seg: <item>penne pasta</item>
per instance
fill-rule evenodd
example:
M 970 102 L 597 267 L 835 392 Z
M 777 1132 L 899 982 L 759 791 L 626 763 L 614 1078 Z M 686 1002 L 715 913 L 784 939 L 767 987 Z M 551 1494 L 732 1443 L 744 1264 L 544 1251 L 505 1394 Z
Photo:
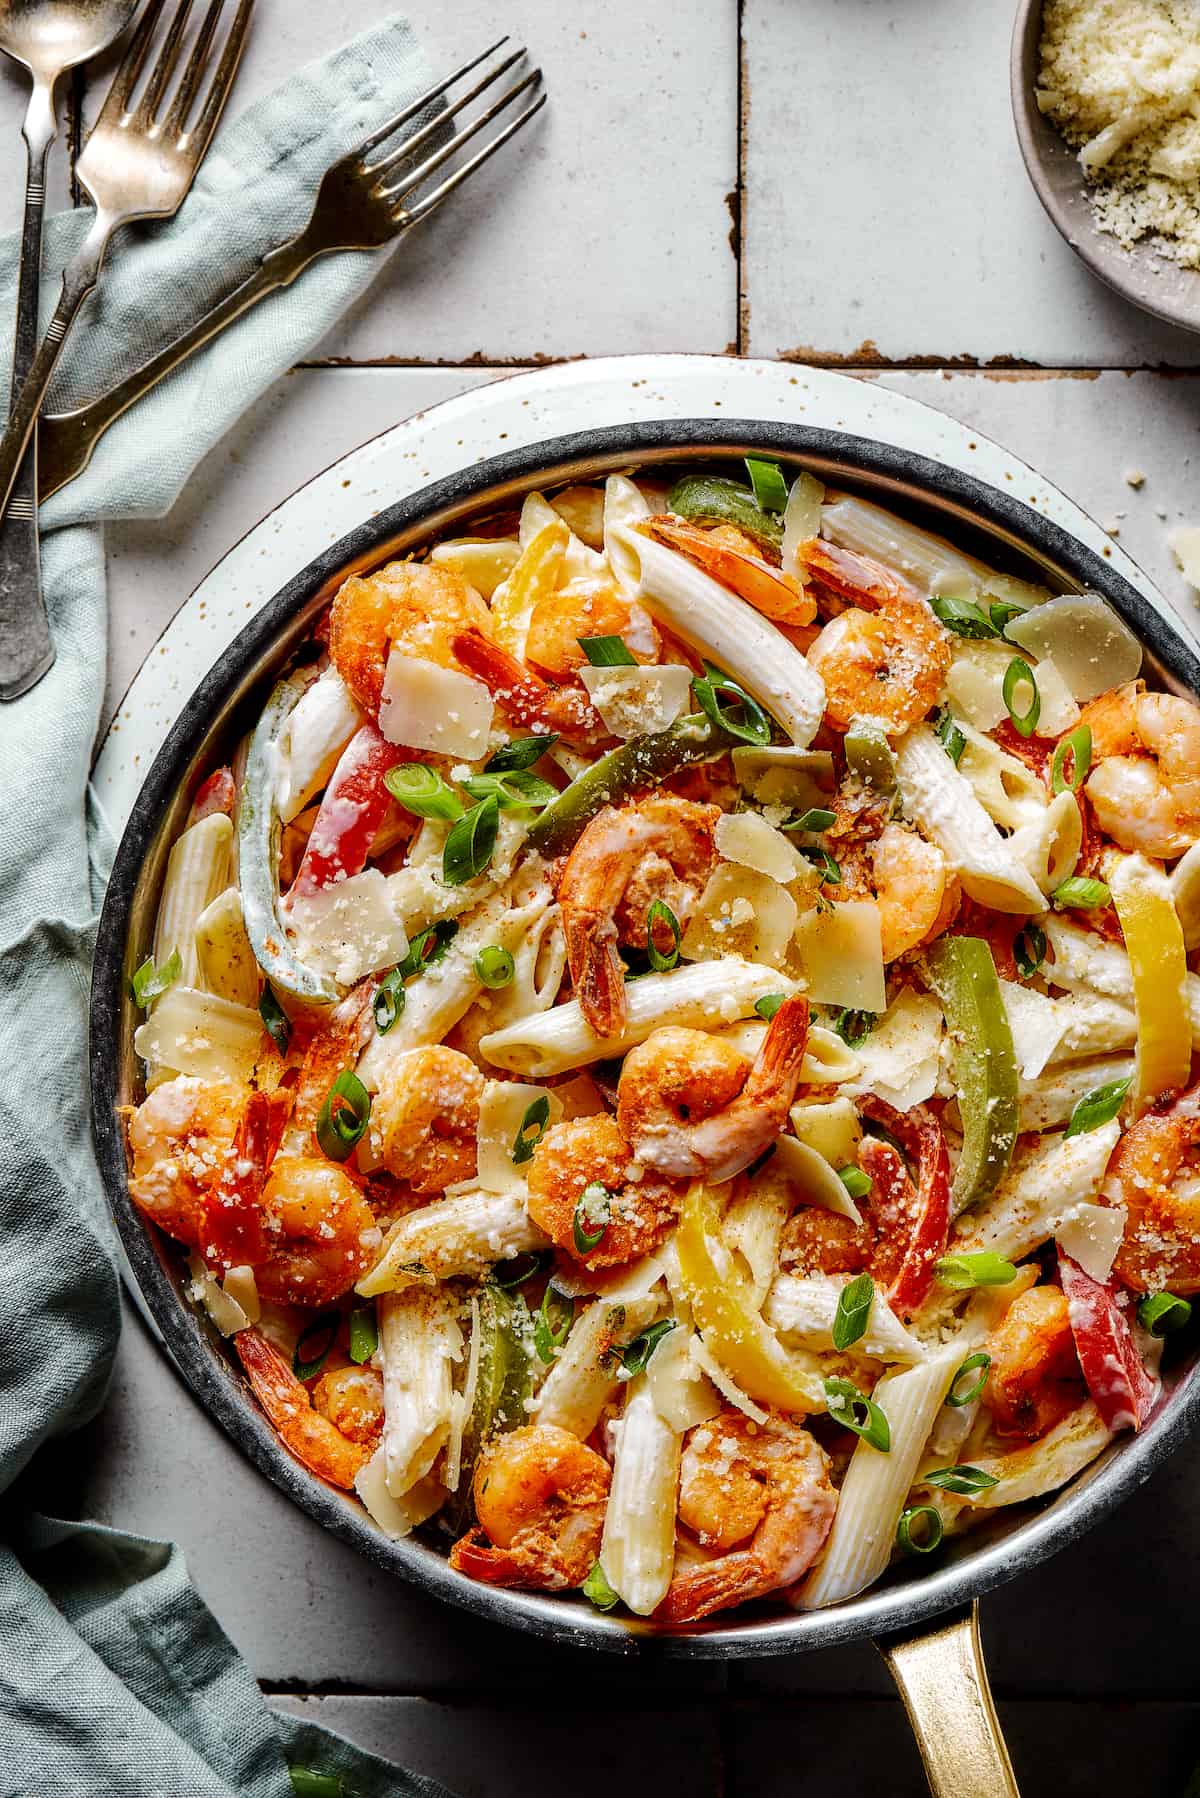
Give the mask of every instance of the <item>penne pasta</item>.
M 363 722 L 363 715 L 337 671 L 331 667 L 307 687 L 286 721 L 278 743 L 275 797 L 279 818 L 285 825 L 300 815 L 325 786 L 342 753 Z
M 389 1231 L 379 1260 L 356 1288 L 363 1297 L 461 1276 L 481 1277 L 497 1263 L 528 1251 L 546 1246 L 546 1238 L 528 1217 L 522 1195 L 470 1191 L 445 1198 L 407 1214 Z
M 445 1501 L 446 1491 L 437 1479 L 431 1476 L 419 1481 L 399 1499 L 394 1498 L 388 1489 L 386 1477 L 386 1455 L 382 1446 L 366 1462 L 354 1481 L 355 1490 L 371 1518 L 390 1540 L 403 1539 L 437 1512 Z
M 1002 912 L 1040 913 L 1046 909 L 1045 896 L 985 812 L 968 780 L 959 772 L 927 724 L 912 728 L 900 745 L 896 756 L 898 788 L 904 808 L 921 830 L 941 848 L 960 875 L 965 891 L 980 903 Z
M 380 1352 L 383 1371 L 385 1484 L 390 1497 L 399 1501 L 430 1473 L 449 1436 L 453 1395 L 451 1363 L 461 1358 L 464 1339 L 455 1315 L 456 1302 L 444 1291 L 419 1289 L 384 1294 L 378 1306 Z
M 620 1303 L 602 1297 L 592 1304 L 575 1321 L 566 1342 L 555 1359 L 538 1393 L 534 1414 L 537 1421 L 564 1429 L 583 1440 L 592 1434 L 604 1410 L 618 1392 L 621 1376 L 619 1348 L 653 1320 L 662 1307 L 656 1298 L 646 1297 Z
M 650 1616 L 666 1595 L 674 1568 L 676 1495 L 679 1481 L 681 1437 L 658 1413 L 648 1380 L 643 1374 L 631 1383 L 625 1408 L 617 1428 L 612 1480 L 599 1559 L 609 1583 L 635 1615 Z
M 1134 1000 L 1133 978 L 1128 955 L 1120 945 L 1100 938 L 1056 914 L 1048 914 L 1044 926 L 1053 957 L 1044 967 L 1045 976 L 1050 983 L 1075 992 L 1081 991 L 1114 1001 L 1120 1006 L 1132 1008 Z M 1200 1049 L 1200 976 L 1188 972 L 1185 977 L 1185 999 L 1194 1048 Z
M 159 906 L 154 945 L 154 962 L 161 966 L 177 951 L 181 959 L 180 984 L 194 988 L 200 976 L 196 944 L 196 925 L 202 913 L 229 884 L 232 864 L 233 824 L 224 813 L 213 813 L 185 830 L 176 841 L 169 855 Z
M 1020 1260 L 1053 1236 L 1061 1219 L 1079 1205 L 1097 1199 L 1109 1159 L 1121 1132 L 1116 1119 L 1074 1137 L 1047 1136 L 1020 1155 L 989 1199 L 957 1220 L 957 1235 L 951 1237 L 951 1252 L 956 1253 L 987 1249 L 1010 1261 Z
M 849 1278 L 844 1276 L 809 1275 L 802 1278 L 781 1274 L 773 1282 L 764 1307 L 764 1316 L 787 1346 L 825 1352 L 833 1350 L 833 1326 L 840 1296 Z M 891 1309 L 881 1291 L 876 1290 L 865 1330 L 853 1351 L 886 1362 L 918 1363 L 927 1360 L 927 1351 L 920 1341 L 907 1331 Z
M 1134 1057 L 1116 1055 L 1091 1061 L 1054 1065 L 1033 1079 L 1021 1081 L 1019 1090 L 1020 1130 L 1030 1132 L 1042 1132 L 1055 1129 L 1067 1122 L 1079 1101 L 1103 1086 L 1131 1078 L 1134 1071 Z

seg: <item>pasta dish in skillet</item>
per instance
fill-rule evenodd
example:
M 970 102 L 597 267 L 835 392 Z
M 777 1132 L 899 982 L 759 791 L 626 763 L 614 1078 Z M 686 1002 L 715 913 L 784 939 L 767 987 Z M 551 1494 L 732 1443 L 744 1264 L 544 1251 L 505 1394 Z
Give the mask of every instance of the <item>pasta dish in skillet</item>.
M 232 1341 L 263 1412 L 300 1462 L 360 1500 L 391 1537 L 422 1528 L 470 1580 L 564 1592 L 674 1627 L 772 1594 L 809 1609 L 845 1599 L 989 1513 L 1058 1488 L 1155 1406 L 1163 1336 L 1187 1323 L 1200 1275 L 1193 1042 L 1200 1024 L 1200 714 L 1192 701 L 1146 687 L 1139 642 L 1095 594 L 1051 597 L 867 502 L 754 459 L 664 482 L 657 470 L 564 489 L 344 584 L 232 761 L 204 780 L 168 861 L 153 945 L 132 980 L 146 1097 L 127 1117 L 131 1197 L 190 1252 L 191 1293 Z

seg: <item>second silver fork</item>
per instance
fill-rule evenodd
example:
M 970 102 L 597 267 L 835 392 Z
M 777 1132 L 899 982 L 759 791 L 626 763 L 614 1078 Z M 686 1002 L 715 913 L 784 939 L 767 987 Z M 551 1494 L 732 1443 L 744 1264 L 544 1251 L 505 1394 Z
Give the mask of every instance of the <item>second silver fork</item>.
M 114 421 L 198 349 L 270 293 L 291 284 L 312 262 L 330 253 L 379 248 L 434 211 L 542 108 L 541 69 L 534 69 L 508 87 L 481 112 L 415 164 L 411 160 L 525 56 L 524 48 L 513 50 L 461 95 L 372 162 L 371 155 L 504 47 L 504 37 L 415 99 L 325 172 L 307 225 L 294 237 L 268 254 L 247 278 L 175 341 L 98 399 L 71 412 L 43 416 L 39 428 L 39 493 L 42 501 L 85 469 L 98 440 Z M 434 188 L 418 192 L 458 152 L 526 93 L 535 96 Z

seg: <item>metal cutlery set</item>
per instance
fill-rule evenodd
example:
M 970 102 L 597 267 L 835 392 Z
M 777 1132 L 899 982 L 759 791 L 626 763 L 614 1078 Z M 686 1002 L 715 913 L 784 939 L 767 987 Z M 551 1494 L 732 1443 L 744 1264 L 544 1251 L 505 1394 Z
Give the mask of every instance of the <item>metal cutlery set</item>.
M 493 61 L 505 38 L 420 95 L 324 172 L 307 225 L 293 237 L 265 254 L 251 273 L 169 344 L 101 396 L 70 412 L 38 415 L 75 316 L 100 278 L 108 241 L 126 222 L 174 217 L 191 187 L 234 83 L 256 0 L 212 0 L 190 40 L 187 29 L 194 0 L 176 0 L 168 19 L 166 0 L 147 0 L 108 93 L 75 166 L 76 178 L 96 210 L 84 242 L 63 273 L 60 300 L 39 345 L 36 338 L 46 159 L 56 132 L 53 91 L 60 73 L 98 55 L 122 34 L 137 9 L 137 0 L 0 0 L 0 48 L 27 67 L 34 83 L 25 125 L 28 169 L 9 420 L 0 443 L 0 701 L 12 700 L 36 684 L 54 662 L 54 650 L 41 593 L 36 505 L 84 470 L 100 437 L 130 406 L 267 294 L 291 284 L 315 260 L 330 253 L 379 249 L 431 213 L 537 113 L 545 102 L 539 69 L 518 76 L 478 113 L 454 129 L 459 115 L 521 62 L 521 49 Z M 443 175 L 444 166 L 483 132 L 483 143 Z M 479 69 L 476 81 L 456 99 L 447 99 L 450 88 Z

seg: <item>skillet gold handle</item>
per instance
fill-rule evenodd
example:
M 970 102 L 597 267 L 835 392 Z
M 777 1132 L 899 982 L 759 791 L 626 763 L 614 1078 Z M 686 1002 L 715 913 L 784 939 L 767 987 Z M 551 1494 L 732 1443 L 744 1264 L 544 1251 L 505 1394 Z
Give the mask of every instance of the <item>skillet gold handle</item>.
M 970 1604 L 931 1629 L 905 1636 L 884 1638 L 876 1644 L 902 1696 L 921 1753 L 933 1798 L 1021 1798 L 990 1692 L 980 1639 L 977 1603 Z

